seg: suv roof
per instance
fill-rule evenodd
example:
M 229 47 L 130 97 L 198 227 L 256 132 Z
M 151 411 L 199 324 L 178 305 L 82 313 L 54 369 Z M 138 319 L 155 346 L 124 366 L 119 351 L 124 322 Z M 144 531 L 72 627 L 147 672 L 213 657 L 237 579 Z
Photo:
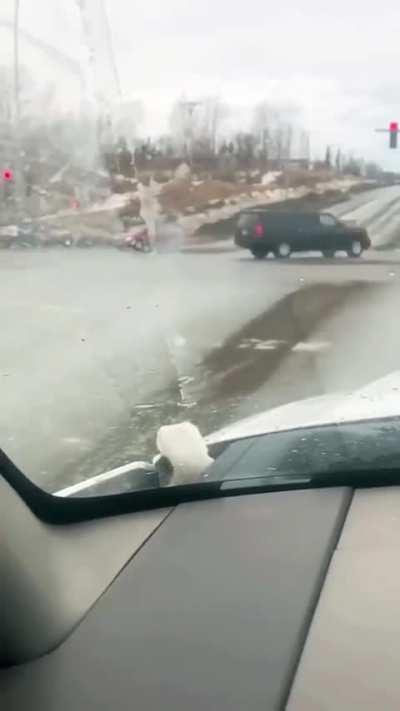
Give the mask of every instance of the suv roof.
M 272 207 L 253 207 L 244 209 L 240 211 L 240 214 L 253 213 L 251 214 L 258 213 L 285 214 L 286 215 L 298 215 L 321 214 L 320 210 L 312 209 L 306 209 L 308 208 L 292 210 L 288 209 L 281 209 L 278 207 L 270 206 Z M 327 211 L 321 211 L 324 213 Z

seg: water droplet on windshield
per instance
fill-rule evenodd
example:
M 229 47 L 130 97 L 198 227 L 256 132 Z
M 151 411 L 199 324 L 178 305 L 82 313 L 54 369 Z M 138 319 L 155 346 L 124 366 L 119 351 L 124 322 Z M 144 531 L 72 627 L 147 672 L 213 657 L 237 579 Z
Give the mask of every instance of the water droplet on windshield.
M 395 277 L 395 272 L 390 272 L 389 271 L 388 276 L 392 278 Z
M 300 282 L 298 283 L 304 283 L 305 281 L 304 277 L 299 277 L 298 281 Z
M 277 471 L 277 467 L 272 465 L 267 467 L 267 471 Z

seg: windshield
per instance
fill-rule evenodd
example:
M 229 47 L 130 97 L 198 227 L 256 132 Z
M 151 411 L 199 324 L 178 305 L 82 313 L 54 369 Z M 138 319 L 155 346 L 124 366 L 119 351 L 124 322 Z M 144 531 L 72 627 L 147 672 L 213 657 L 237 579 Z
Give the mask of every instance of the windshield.
M 279 10 L 252 0 L 244 8 L 222 0 L 210 10 L 198 3 L 141 1 L 2 0 L 0 11 L 0 321 L 0 446 L 31 480 L 53 493 L 133 462 L 154 462 L 159 427 L 190 421 L 211 440 L 240 438 L 242 420 L 258 416 L 258 433 L 354 420 L 382 417 L 400 414 L 397 319 L 399 290 L 400 196 L 397 139 L 397 6 L 367 8 L 356 0 L 325 7 L 311 0 L 300 10 L 289 0 Z M 349 453 L 341 436 L 334 443 L 339 456 Z M 358 392 L 356 411 L 342 404 Z M 312 437 L 300 447 L 312 453 Z

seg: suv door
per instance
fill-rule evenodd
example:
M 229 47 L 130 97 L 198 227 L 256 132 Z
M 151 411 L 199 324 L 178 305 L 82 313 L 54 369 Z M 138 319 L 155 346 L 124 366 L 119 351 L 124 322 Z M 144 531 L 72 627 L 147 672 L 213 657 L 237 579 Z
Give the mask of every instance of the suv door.
M 344 240 L 344 232 L 342 226 L 334 216 L 328 213 L 321 213 L 319 216 L 319 243 L 316 249 L 329 252 L 343 248 Z
M 319 248 L 319 238 L 320 230 L 319 217 L 317 214 L 307 213 L 297 215 L 295 234 L 295 243 L 293 246 L 293 251 L 312 251 Z

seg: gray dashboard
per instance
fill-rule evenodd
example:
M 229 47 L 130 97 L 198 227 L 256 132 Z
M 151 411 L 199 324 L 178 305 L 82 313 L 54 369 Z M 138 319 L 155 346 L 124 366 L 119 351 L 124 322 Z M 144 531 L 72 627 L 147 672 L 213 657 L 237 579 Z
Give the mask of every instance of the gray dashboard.
M 291 711 L 396 710 L 400 707 L 400 693 L 397 682 L 400 656 L 398 552 L 400 545 L 400 488 L 374 489 L 325 488 L 250 494 L 182 504 L 158 511 L 134 513 L 91 522 L 57 527 L 41 522 L 25 529 L 28 547 L 20 543 L 19 552 L 31 554 L 23 561 L 27 594 L 33 580 L 46 596 L 52 615 L 43 614 L 36 629 L 38 641 L 48 649 L 40 655 L 25 650 L 26 657 L 0 669 L 1 708 L 12 711 L 28 708 L 32 711 L 129 711 L 136 709 L 150 711 L 228 711 L 270 711 L 287 708 Z M 58 610 L 67 611 L 70 600 L 78 601 L 75 617 L 63 616 L 64 630 L 54 635 Z M 2 631 L 20 600 L 8 598 L 8 611 L 1 605 Z M 52 553 L 51 560 L 33 555 L 36 541 Z M 2 490 L 1 503 L 8 499 Z
M 0 673 L 2 700 L 7 711 L 28 708 L 38 710 L 76 711 L 145 709 L 149 711 L 187 709 L 251 710 L 281 708 L 286 701 L 316 602 L 351 499 L 351 492 L 347 488 L 258 494 L 184 504 L 175 507 L 146 541 L 138 547 L 135 538 L 135 514 L 125 516 L 124 541 L 129 540 L 129 520 L 132 527 L 132 550 L 124 567 L 77 625 L 57 648 L 38 659 L 3 669 Z M 89 565 L 95 576 L 106 563 L 104 556 L 96 556 L 92 539 Z M 71 570 L 71 583 L 81 572 Z

